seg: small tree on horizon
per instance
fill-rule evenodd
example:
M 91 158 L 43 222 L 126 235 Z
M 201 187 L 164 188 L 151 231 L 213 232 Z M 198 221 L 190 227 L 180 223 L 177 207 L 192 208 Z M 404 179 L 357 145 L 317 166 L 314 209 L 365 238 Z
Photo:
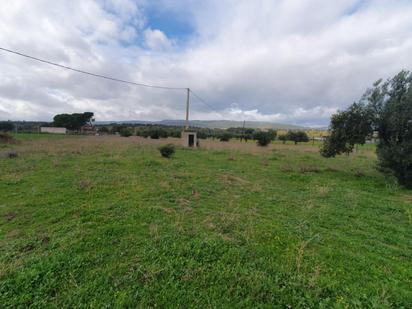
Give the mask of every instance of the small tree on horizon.
M 269 131 L 265 132 L 263 131 L 259 131 L 255 133 L 254 138 L 257 141 L 257 145 L 260 146 L 266 146 L 269 144 L 275 139 L 276 135 L 276 131 Z
M 90 112 L 84 112 L 84 113 L 62 114 L 55 115 L 53 119 L 53 125 L 59 127 L 63 127 L 69 130 L 78 130 L 83 126 L 87 124 L 91 125 L 91 122 L 94 115 L 94 113 Z
M 306 132 L 302 131 L 288 131 L 288 132 L 286 135 L 286 139 L 292 141 L 297 145 L 298 142 L 308 142 L 309 140 L 309 138 Z

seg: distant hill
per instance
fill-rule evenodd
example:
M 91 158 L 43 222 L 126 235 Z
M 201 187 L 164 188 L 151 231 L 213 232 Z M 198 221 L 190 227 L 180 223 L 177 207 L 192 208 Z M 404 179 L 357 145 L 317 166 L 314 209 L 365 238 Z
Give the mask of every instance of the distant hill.
M 189 125 L 193 127 L 210 128 L 216 128 L 225 129 L 233 127 L 243 127 L 243 121 L 221 120 L 192 120 Z M 246 121 L 245 127 L 249 128 L 270 129 L 296 130 L 299 129 L 309 129 L 305 127 L 287 124 L 275 123 L 270 122 L 252 121 Z M 106 121 L 96 122 L 96 124 L 108 124 L 112 123 L 125 124 L 155 124 L 173 126 L 185 126 L 185 120 L 172 120 L 150 121 L 143 121 L 135 120 L 133 121 Z

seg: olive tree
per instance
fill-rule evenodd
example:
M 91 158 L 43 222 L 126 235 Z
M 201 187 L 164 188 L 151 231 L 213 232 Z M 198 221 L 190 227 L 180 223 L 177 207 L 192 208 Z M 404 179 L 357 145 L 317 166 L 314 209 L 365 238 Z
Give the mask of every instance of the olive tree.
M 378 136 L 377 152 L 379 168 L 383 171 L 393 174 L 401 185 L 412 189 L 412 72 L 402 71 L 395 76 L 385 82 L 377 81 L 372 88 L 367 90 L 358 103 L 352 104 L 346 111 L 342 111 L 332 116 L 330 127 L 330 135 L 325 142 L 321 150 L 321 154 L 326 157 L 333 157 L 342 153 L 348 153 L 352 152 L 355 144 L 364 144 L 369 136 L 376 132 Z

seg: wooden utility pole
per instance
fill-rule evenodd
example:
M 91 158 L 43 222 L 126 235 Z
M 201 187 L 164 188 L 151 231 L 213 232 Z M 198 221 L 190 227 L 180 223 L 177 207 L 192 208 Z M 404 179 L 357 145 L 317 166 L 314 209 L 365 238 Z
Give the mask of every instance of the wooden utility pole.
M 245 137 L 245 119 L 243 122 L 242 132 L 241 141 L 242 143 L 242 141 Z
M 187 92 L 186 109 L 186 118 L 185 129 L 188 130 L 189 126 L 189 112 L 190 96 L 190 88 L 187 88 Z

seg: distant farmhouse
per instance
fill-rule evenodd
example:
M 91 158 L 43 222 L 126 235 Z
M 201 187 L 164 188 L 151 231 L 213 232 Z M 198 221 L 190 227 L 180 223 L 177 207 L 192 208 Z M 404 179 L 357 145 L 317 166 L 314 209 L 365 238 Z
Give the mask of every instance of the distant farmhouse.
M 41 133 L 45 133 L 60 134 L 65 134 L 67 133 L 67 129 L 63 127 L 41 127 L 40 130 Z

